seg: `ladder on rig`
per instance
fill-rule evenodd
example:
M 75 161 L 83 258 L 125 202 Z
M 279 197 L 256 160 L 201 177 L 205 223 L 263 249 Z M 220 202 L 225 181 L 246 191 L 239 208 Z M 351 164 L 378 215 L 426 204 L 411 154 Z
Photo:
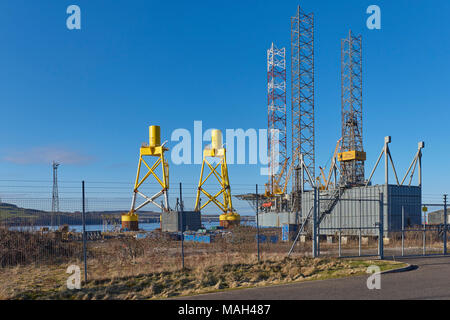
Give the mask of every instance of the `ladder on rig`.
M 332 191 L 331 196 L 327 200 L 323 205 L 323 211 L 321 202 L 318 210 L 318 219 L 317 224 L 320 225 L 325 216 L 331 213 L 333 209 L 339 201 L 341 193 L 341 188 L 337 188 Z M 300 222 L 300 227 L 295 238 L 291 247 L 288 253 L 288 257 L 290 256 L 298 239 L 301 234 L 305 234 L 305 228 L 308 228 L 309 221 L 313 219 L 314 209 L 313 205 L 306 216 L 301 219 L 304 220 Z
M 324 204 L 320 203 L 319 217 L 318 221 L 319 225 L 325 217 L 326 215 L 331 214 L 332 211 L 338 202 L 339 202 L 341 193 L 341 188 L 336 188 L 331 192 L 330 197 L 326 200 Z

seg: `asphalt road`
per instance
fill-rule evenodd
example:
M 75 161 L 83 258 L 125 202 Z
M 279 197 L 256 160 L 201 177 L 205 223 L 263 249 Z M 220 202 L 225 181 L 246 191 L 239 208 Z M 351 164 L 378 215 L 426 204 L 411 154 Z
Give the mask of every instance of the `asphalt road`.
M 450 299 L 450 257 L 429 257 L 425 258 L 414 258 L 396 259 L 418 267 L 414 270 L 403 272 L 381 274 L 381 289 L 368 290 L 366 282 L 369 275 L 319 281 L 313 281 L 284 285 L 227 291 L 180 298 L 188 300 L 259 300 L 305 300 L 309 299 L 332 300 L 359 299 L 357 300 L 396 299 Z

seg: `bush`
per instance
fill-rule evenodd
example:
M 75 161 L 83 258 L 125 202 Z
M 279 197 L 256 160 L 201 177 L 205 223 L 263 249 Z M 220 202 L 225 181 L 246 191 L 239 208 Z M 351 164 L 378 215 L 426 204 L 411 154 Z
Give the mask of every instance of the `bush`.
M 55 237 L 52 233 L 42 234 L 29 232 L 13 231 L 0 229 L 0 267 L 3 267 L 36 263 L 47 263 L 64 262 L 74 258 L 81 258 L 81 243 L 69 243 Z

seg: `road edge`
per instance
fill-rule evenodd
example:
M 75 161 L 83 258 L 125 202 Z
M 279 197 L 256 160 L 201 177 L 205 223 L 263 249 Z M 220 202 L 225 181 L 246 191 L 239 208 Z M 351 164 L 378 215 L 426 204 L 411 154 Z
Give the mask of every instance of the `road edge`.
M 395 269 L 392 269 L 380 272 L 380 274 L 398 273 L 403 272 L 411 271 L 419 268 L 417 267 L 419 266 L 406 263 L 407 265 L 407 266 Z M 388 260 L 386 261 L 390 261 L 392 260 Z
M 239 287 L 233 288 L 222 289 L 215 291 L 201 293 L 197 293 L 174 297 L 162 298 L 162 300 L 168 299 L 169 300 L 183 300 L 184 297 L 191 297 L 221 293 L 237 290 L 243 290 L 263 288 L 289 285 L 307 282 L 312 281 L 312 282 L 319 281 L 323 281 L 339 279 L 350 278 L 354 276 L 345 276 L 343 277 L 334 278 L 328 279 L 318 279 L 316 280 L 312 279 L 305 281 L 294 281 L 286 283 L 278 284 L 272 284 L 264 286 Z M 406 264 L 406 266 L 395 269 L 386 270 L 380 272 L 380 276 L 382 274 L 397 273 L 410 271 L 414 270 L 418 268 L 418 266 L 409 264 L 405 262 L 399 261 L 395 261 L 384 259 L 380 261 L 400 262 L 401 263 Z

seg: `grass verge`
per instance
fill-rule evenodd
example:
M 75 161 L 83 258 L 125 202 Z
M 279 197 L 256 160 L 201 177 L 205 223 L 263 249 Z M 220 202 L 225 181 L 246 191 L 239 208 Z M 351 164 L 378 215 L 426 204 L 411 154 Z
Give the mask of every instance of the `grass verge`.
M 391 261 L 367 260 L 347 260 L 331 258 L 320 258 L 296 257 L 279 260 L 266 260 L 260 263 L 238 263 L 196 268 L 174 271 L 156 272 L 126 277 L 116 277 L 92 280 L 82 285 L 81 290 L 67 290 L 66 285 L 67 275 L 63 266 L 55 266 L 38 268 L 30 266 L 26 268 L 15 267 L 8 270 L 0 272 L 0 277 L 7 280 L 5 284 L 0 287 L 0 298 L 5 299 L 157 299 L 212 292 L 223 290 L 273 285 L 312 280 L 321 280 L 366 274 L 367 266 L 376 265 L 383 271 L 399 268 L 406 264 Z

